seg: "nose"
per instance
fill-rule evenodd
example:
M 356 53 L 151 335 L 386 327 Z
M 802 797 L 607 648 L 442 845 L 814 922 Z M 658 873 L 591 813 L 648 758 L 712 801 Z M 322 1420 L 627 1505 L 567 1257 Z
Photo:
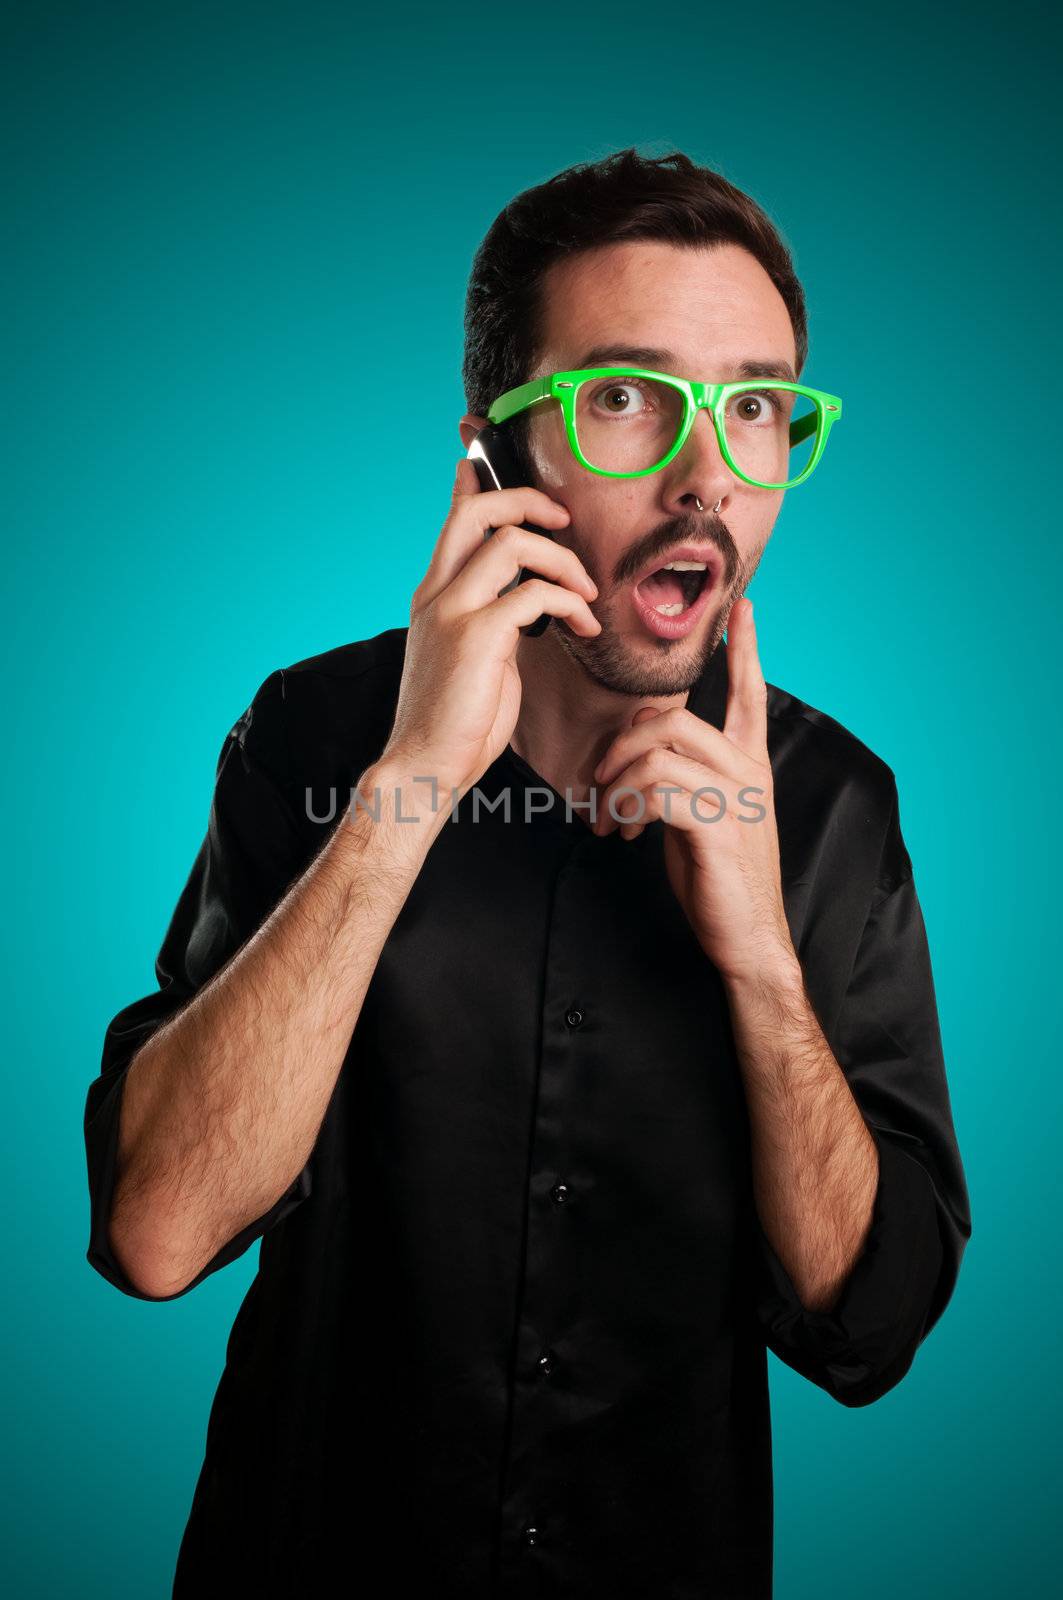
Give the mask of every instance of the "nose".
M 676 457 L 661 473 L 663 498 L 672 514 L 687 514 L 696 509 L 698 500 L 706 512 L 719 504 L 721 511 L 736 481 L 723 458 L 712 417 L 703 407 L 697 414 L 687 439 Z

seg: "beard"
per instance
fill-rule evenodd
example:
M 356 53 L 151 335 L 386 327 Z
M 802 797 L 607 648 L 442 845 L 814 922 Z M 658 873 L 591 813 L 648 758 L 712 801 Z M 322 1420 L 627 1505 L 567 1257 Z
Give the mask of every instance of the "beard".
M 743 564 L 734 541 L 720 518 L 710 513 L 703 516 L 671 519 L 633 546 L 617 564 L 611 587 L 618 592 L 657 554 L 685 543 L 710 543 L 723 554 L 718 601 L 698 623 L 695 637 L 670 641 L 647 634 L 636 641 L 610 624 L 610 610 L 628 607 L 619 592 L 591 603 L 591 609 L 602 624 L 601 635 L 590 640 L 565 628 L 555 627 L 555 636 L 564 651 L 594 683 L 610 691 L 630 697 L 667 697 L 689 692 L 702 677 L 725 632 L 730 611 L 749 585 L 763 554 L 764 544 Z M 565 531 L 564 543 L 573 549 L 599 587 L 600 594 L 606 590 L 584 541 L 571 527 Z

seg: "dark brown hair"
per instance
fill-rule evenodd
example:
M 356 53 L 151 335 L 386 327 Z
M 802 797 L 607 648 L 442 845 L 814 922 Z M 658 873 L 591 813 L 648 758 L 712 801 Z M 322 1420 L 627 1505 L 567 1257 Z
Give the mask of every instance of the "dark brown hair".
M 805 365 L 808 343 L 805 297 L 783 239 L 761 206 L 715 171 L 676 151 L 654 158 L 641 156 L 632 146 L 595 162 L 580 163 L 517 195 L 495 219 L 475 254 L 465 304 L 463 379 L 468 412 L 484 416 L 496 397 L 532 376 L 538 353 L 542 283 L 546 270 L 560 259 L 606 244 L 637 239 L 665 240 L 682 246 L 734 243 L 748 250 L 767 271 L 789 310 L 795 338 L 797 376 Z M 516 428 L 517 442 L 522 442 L 523 427 Z

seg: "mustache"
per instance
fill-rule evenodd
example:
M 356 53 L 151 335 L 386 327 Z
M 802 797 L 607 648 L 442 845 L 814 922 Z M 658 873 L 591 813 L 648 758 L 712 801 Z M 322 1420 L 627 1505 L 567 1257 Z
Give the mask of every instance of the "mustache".
M 686 516 L 670 519 L 632 546 L 619 560 L 614 570 L 613 581 L 618 587 L 631 580 L 658 556 L 663 556 L 677 545 L 689 543 L 711 545 L 722 555 L 724 563 L 724 580 L 728 585 L 733 581 L 738 564 L 738 550 L 722 518 L 711 512 L 701 516 Z

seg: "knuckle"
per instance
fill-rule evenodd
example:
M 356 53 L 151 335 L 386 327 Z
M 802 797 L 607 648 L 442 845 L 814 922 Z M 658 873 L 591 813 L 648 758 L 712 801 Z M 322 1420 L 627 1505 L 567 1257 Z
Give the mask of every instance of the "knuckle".
M 460 623 L 462 614 L 460 608 L 452 596 L 445 590 L 430 601 L 425 609 L 430 613 L 435 626 L 441 629 L 449 629 Z
M 464 650 L 475 652 L 478 647 L 476 642 L 480 633 L 489 626 L 490 618 L 488 609 L 477 609 L 472 612 L 457 614 L 449 627 L 454 648 L 459 654 Z
M 481 661 L 486 637 L 490 635 L 495 625 L 497 615 L 493 607 L 489 606 L 464 614 L 455 620 L 451 637 L 455 656 L 462 663 L 474 668 Z

